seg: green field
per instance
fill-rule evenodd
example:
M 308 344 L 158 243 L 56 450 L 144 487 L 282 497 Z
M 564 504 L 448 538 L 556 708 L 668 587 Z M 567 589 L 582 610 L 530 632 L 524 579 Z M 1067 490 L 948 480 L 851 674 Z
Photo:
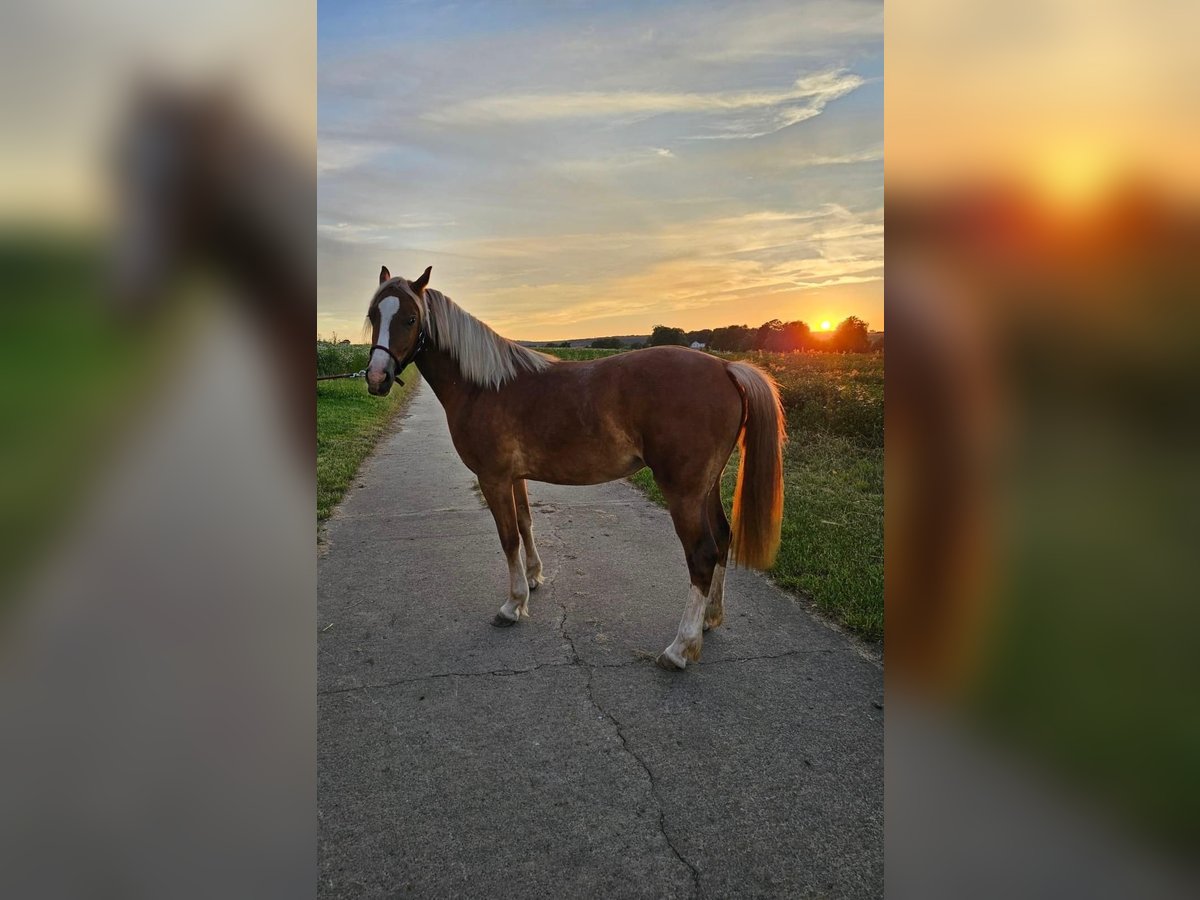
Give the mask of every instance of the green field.
M 147 390 L 156 384 L 187 317 L 173 312 L 136 327 L 122 325 L 103 302 L 104 260 L 95 241 L 59 236 L 18 236 L 0 235 L 0 275 L 9 293 L 0 308 L 0 328 L 5 348 L 0 357 L 0 414 L 7 427 L 0 445 L 0 465 L 7 476 L 0 482 L 0 606 L 4 608 L 15 587 L 82 501 L 127 422 L 136 418 Z
M 609 356 L 626 351 L 611 349 L 575 348 L 561 348 L 535 347 L 538 351 L 564 360 L 585 361 Z
M 409 396 L 419 377 L 415 367 L 409 366 L 402 375 L 405 385 L 396 385 L 386 398 L 370 396 L 361 378 L 317 382 L 317 518 L 319 522 L 328 518 L 334 507 L 341 499 L 362 462 Z M 317 343 L 317 375 L 359 371 L 365 367 L 368 356 L 367 347 Z
M 783 587 L 811 599 L 821 611 L 870 641 L 883 639 L 883 425 L 884 357 L 875 354 L 773 353 L 751 352 L 720 354 L 726 358 L 746 359 L 767 370 L 778 381 L 788 420 L 789 439 L 784 457 L 785 502 L 781 550 L 770 575 Z M 723 476 L 722 493 L 729 510 L 739 460 L 736 451 Z M 647 468 L 630 479 L 660 504 L 663 499 Z M 617 351 L 565 350 L 550 348 L 543 351 L 567 359 L 581 352 L 606 354 Z

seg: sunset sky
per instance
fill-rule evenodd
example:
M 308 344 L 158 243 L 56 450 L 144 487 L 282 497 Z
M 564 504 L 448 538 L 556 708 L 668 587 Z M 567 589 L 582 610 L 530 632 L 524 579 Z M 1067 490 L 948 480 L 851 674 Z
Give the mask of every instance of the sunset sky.
M 689 329 L 797 318 L 814 325 L 854 314 L 883 329 L 883 11 L 881 2 L 704 3 L 418 3 L 347 2 L 319 5 L 319 334 L 356 338 L 381 264 L 412 278 L 432 264 L 432 284 L 509 337 L 534 340 L 643 333 L 659 322 Z

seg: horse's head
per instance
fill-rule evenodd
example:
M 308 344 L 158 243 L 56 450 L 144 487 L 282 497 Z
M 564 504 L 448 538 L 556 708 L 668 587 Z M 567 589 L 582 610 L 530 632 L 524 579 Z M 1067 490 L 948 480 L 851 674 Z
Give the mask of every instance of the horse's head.
M 426 307 L 423 294 L 429 282 L 431 266 L 416 280 L 411 282 L 401 278 L 393 278 L 384 266 L 380 272 L 379 286 L 368 311 L 368 318 L 372 331 L 372 347 L 366 375 L 368 391 L 373 395 L 385 396 L 404 367 L 411 362 L 423 347 L 426 339 Z
M 113 148 L 111 179 L 116 209 L 111 298 L 123 312 L 144 312 L 161 297 L 176 274 L 197 256 L 209 253 L 222 234 L 215 219 L 233 192 L 233 175 L 246 162 L 236 146 L 238 113 L 227 89 L 186 90 L 144 79 L 138 86 L 126 113 Z

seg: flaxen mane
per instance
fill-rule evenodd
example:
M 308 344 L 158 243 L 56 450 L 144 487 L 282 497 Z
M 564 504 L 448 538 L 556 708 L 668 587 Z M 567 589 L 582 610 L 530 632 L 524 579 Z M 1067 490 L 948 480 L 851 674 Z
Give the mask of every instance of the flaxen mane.
M 434 346 L 449 353 L 458 364 L 465 379 L 478 386 L 495 389 L 517 377 L 523 371 L 537 372 L 557 363 L 557 359 L 534 351 L 500 335 L 490 327 L 467 312 L 438 290 L 426 288 L 420 296 L 425 312 L 423 317 L 428 338 Z M 404 279 L 396 278 L 381 285 L 379 293 L 394 284 L 408 285 Z
M 426 327 L 428 336 L 434 345 L 448 352 L 458 363 L 465 378 L 478 386 L 496 388 L 513 379 L 522 371 L 537 372 L 555 363 L 556 359 L 537 352 L 501 336 L 486 324 L 472 316 L 439 291 L 427 288 L 423 293 L 426 309 Z

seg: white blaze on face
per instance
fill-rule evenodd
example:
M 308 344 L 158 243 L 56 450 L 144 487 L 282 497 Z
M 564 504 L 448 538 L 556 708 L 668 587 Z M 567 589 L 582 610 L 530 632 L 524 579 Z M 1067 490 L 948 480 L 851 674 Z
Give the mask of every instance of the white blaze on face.
M 390 346 L 390 327 L 392 318 L 398 313 L 400 305 L 399 297 L 389 296 L 380 301 L 378 308 L 380 322 L 377 343 L 382 346 Z M 391 358 L 388 354 L 381 350 L 376 349 L 372 351 L 368 367 L 368 373 L 376 373 L 386 371 Z

